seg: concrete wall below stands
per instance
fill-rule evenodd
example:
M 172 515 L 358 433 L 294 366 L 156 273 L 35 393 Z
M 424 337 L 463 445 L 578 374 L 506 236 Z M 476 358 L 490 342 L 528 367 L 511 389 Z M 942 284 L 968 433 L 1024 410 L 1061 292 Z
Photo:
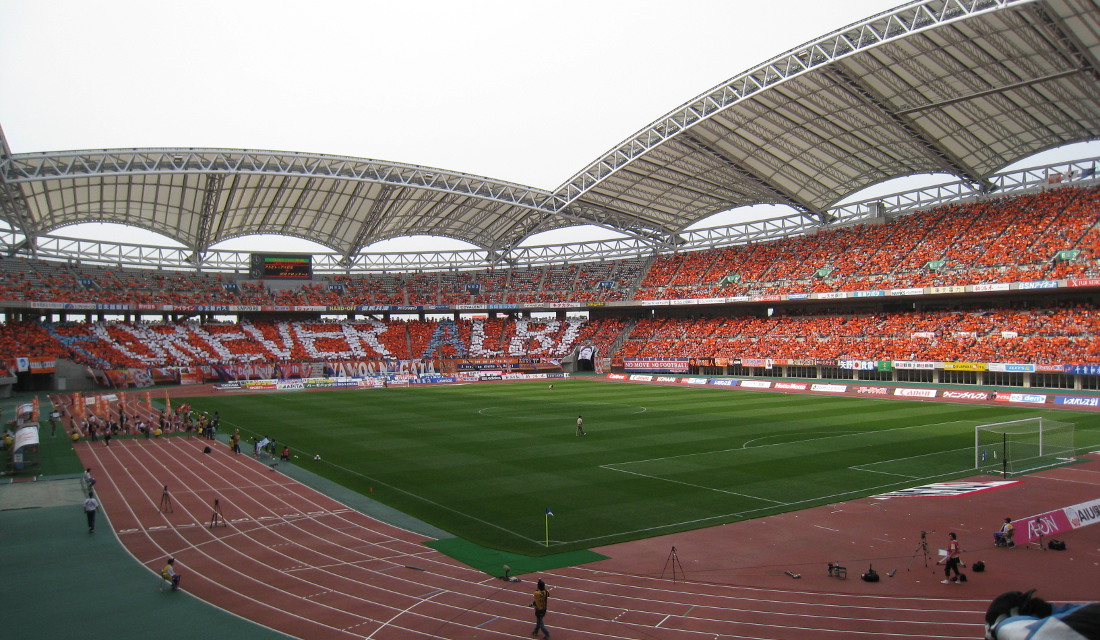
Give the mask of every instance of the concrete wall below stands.
M 58 391 L 79 391 L 99 388 L 88 373 L 86 367 L 65 359 L 58 358 L 55 363 L 55 371 L 51 388 Z

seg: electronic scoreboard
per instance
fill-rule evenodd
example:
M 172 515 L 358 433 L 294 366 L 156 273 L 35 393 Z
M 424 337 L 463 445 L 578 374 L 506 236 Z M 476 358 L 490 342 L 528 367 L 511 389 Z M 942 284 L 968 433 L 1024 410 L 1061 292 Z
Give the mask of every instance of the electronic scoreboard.
M 312 278 L 312 256 L 308 254 L 286 254 L 252 253 L 250 263 L 250 277 L 254 279 L 296 279 L 307 280 Z

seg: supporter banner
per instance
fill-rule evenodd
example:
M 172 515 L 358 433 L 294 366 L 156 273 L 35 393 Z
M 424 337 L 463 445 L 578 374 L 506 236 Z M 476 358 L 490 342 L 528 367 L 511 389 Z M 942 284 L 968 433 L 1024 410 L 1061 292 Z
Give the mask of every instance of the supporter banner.
M 1092 397 L 1070 396 L 1056 395 L 1054 401 L 1056 405 L 1084 407 L 1100 407 L 1100 397 Z
M 117 388 L 126 388 L 130 387 L 139 388 L 144 388 L 153 386 L 153 381 L 148 369 L 140 368 L 130 368 L 132 369 L 108 370 L 103 372 L 110 386 Z
M 686 373 L 689 369 L 689 360 L 685 358 L 681 359 L 648 359 L 624 358 L 624 368 L 629 371 L 638 372 L 669 373 Z
M 343 362 L 328 362 L 324 368 L 326 373 L 335 376 L 364 378 L 379 375 L 411 375 L 418 376 L 438 373 L 440 362 L 436 360 L 374 360 Z
M 206 375 L 202 367 L 187 367 L 179 369 L 179 382 L 181 385 L 202 384 L 206 381 Z
M 244 379 L 283 379 L 304 378 L 312 375 L 313 368 L 312 364 L 296 363 L 279 363 L 277 364 L 226 364 L 196 367 L 191 367 L 192 370 L 198 370 L 203 372 L 205 380 L 217 380 L 226 381 Z
M 918 338 L 933 339 L 936 337 L 936 333 L 931 331 L 920 331 L 918 332 L 912 332 L 911 335 L 912 338 Z
M 770 359 L 752 358 L 741 358 L 741 366 L 748 367 L 769 367 L 774 363 Z
M 27 363 L 30 373 L 35 374 L 46 374 L 55 372 L 55 361 L 53 358 L 43 357 L 31 357 L 27 359 Z
M 1042 404 L 1046 403 L 1048 395 L 1042 394 L 1014 393 L 1003 392 L 997 392 L 993 399 L 1000 402 L 1012 402 L 1021 403 Z

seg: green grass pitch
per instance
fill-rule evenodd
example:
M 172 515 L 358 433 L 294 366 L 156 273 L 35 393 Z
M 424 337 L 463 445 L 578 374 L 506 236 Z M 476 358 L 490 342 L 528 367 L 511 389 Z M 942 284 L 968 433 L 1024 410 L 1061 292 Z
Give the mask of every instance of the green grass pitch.
M 610 383 L 582 380 L 556 380 L 552 391 L 543 381 L 345 391 L 223 396 L 195 399 L 195 409 L 221 412 L 223 433 L 239 427 L 245 436 L 268 436 L 294 449 L 296 464 L 480 545 L 531 555 L 563 552 L 805 508 L 974 474 L 974 426 L 1041 415 L 1076 423 L 1078 451 L 1100 449 L 1100 414 L 1001 407 Z M 583 415 L 587 437 L 575 436 L 576 416 Z M 546 538 L 547 507 L 555 514 L 549 518 L 549 545 Z

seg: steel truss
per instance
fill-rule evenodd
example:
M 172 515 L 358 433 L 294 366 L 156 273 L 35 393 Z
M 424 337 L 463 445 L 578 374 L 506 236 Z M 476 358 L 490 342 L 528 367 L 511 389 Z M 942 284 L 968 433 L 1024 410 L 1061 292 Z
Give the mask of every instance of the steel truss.
M 987 180 L 993 191 L 964 180 L 956 181 L 839 206 L 829 211 L 828 224 L 809 218 L 800 213 L 727 226 L 681 231 L 674 241 L 657 250 L 652 243 L 634 237 L 567 244 L 520 247 L 498 254 L 482 249 L 386 253 L 360 253 L 347 257 L 337 252 L 313 253 L 314 272 L 321 275 L 424 271 L 485 270 L 505 264 L 516 268 L 629 259 L 646 259 L 660 253 L 703 250 L 812 233 L 824 229 L 890 219 L 949 203 L 1036 191 L 1066 185 L 1097 185 L 1100 156 L 997 174 Z M 0 239 L 9 254 L 30 258 L 136 268 L 248 274 L 250 252 L 210 250 L 196 257 L 189 249 L 104 242 L 48 235 L 35 238 L 32 244 L 13 229 L 0 229 Z

